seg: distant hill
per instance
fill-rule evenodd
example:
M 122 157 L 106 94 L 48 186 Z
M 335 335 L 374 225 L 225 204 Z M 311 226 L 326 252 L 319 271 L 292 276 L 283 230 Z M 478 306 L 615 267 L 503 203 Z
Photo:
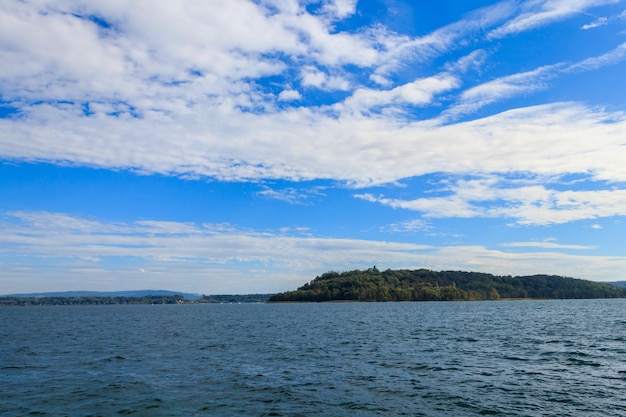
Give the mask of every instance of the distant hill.
M 612 282 L 607 282 L 608 284 L 613 285 L 618 287 L 622 287 L 626 288 L 626 281 L 616 281 Z
M 283 292 L 270 297 L 269 302 L 370 301 L 444 301 L 467 300 L 524 299 L 573 299 L 596 298 L 626 298 L 626 289 L 611 284 L 551 275 L 514 276 L 497 276 L 485 273 L 454 271 L 442 271 L 438 272 L 425 269 L 413 270 L 388 270 L 381 272 L 375 267 L 362 271 L 358 270 L 340 273 L 332 271 L 325 273 L 294 291 Z
M 131 297 L 162 296 L 170 296 L 181 295 L 188 300 L 199 300 L 203 295 L 196 294 L 177 292 L 165 290 L 131 290 L 129 291 L 117 291 L 109 292 L 87 291 L 75 291 L 53 292 L 34 293 L 24 294 L 9 294 L 5 297 Z

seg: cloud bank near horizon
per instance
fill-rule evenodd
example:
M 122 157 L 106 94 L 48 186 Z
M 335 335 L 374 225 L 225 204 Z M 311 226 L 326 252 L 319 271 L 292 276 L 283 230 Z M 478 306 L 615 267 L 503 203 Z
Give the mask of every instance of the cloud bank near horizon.
M 295 288 L 339 264 L 356 270 L 370 263 L 387 268 L 430 268 L 436 270 L 472 270 L 507 275 L 514 271 L 518 275 L 542 273 L 566 274 L 587 279 L 605 281 L 617 270 L 626 268 L 626 259 L 587 253 L 595 248 L 589 246 L 560 244 L 554 241 L 538 242 L 511 242 L 503 244 L 502 248 L 531 248 L 526 251 L 512 251 L 475 245 L 441 246 L 356 239 L 308 236 L 300 231 L 258 231 L 242 229 L 226 224 L 199 224 L 187 222 L 141 221 L 130 223 L 106 223 L 60 213 L 38 212 L 11 212 L 0 217 L 0 262 L 3 274 L 7 275 L 6 287 L 18 286 L 12 280 L 35 279 L 41 291 L 75 288 L 77 280 L 88 289 L 137 289 L 146 279 L 166 289 L 191 292 L 221 293 L 244 288 L 249 292 L 276 292 Z M 531 250 L 534 248 L 550 249 L 546 252 Z M 272 278 L 270 286 L 267 280 L 268 274 Z

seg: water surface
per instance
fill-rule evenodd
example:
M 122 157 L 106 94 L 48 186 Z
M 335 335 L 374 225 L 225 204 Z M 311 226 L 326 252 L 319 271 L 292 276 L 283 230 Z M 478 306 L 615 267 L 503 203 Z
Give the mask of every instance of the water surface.
M 626 300 L 500 301 L 492 302 L 169 305 L 72 306 L 62 307 L 0 307 L 0 416 L 88 416 L 130 415 L 355 416 L 626 416 Z

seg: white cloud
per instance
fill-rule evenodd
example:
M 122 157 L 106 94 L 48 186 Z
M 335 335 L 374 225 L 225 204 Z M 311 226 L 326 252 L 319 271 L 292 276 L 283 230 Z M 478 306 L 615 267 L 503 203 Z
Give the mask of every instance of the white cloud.
M 401 68 L 416 62 L 422 62 L 431 60 L 463 45 L 469 40 L 483 35 L 484 31 L 510 17 L 515 10 L 512 1 L 502 1 L 493 5 L 478 9 L 458 21 L 438 29 L 426 35 L 413 38 L 398 36 L 390 36 L 384 37 L 387 41 L 378 66 L 370 78 L 381 85 L 388 85 L 388 76 Z
M 265 189 L 257 193 L 258 195 L 268 199 L 283 201 L 292 204 L 310 204 L 312 198 L 319 198 L 324 196 L 323 187 L 316 187 L 304 189 L 298 189 L 290 187 L 279 189 L 275 189 L 265 186 Z
M 478 49 L 452 63 L 446 64 L 446 69 L 450 72 L 457 72 L 464 73 L 470 70 L 478 70 L 485 62 L 488 57 L 488 53 L 484 50 Z
M 390 118 L 353 115 L 330 116 L 312 109 L 296 109 L 280 113 L 259 115 L 237 111 L 225 106 L 208 106 L 191 109 L 188 114 L 149 113 L 144 117 L 98 115 L 94 117 L 84 117 L 79 107 L 41 105 L 32 107 L 27 117 L 0 120 L 0 155 L 9 159 L 62 161 L 108 168 L 139 169 L 145 173 L 190 174 L 233 180 L 266 178 L 301 179 L 334 179 L 360 185 L 390 182 L 434 172 L 461 174 L 501 172 L 529 172 L 544 175 L 558 175 L 563 172 L 592 174 L 595 179 L 626 181 L 624 138 L 626 118 L 622 113 L 609 113 L 570 103 L 560 103 L 513 110 L 478 120 L 442 126 L 432 121 L 406 123 Z
M 574 64 L 566 68 L 566 71 L 585 71 L 597 69 L 609 65 L 615 64 L 626 59 L 626 41 L 610 51 L 597 57 L 591 57 Z
M 470 201 L 465 201 L 457 196 L 433 198 L 421 198 L 413 200 L 407 200 L 386 198 L 383 196 L 376 196 L 366 193 L 364 194 L 355 194 L 354 196 L 363 200 L 377 203 L 391 207 L 422 212 L 425 217 L 439 218 L 460 217 L 481 217 L 486 215 L 482 209 L 476 206 L 472 205 Z
M 591 250 L 597 247 L 585 245 L 563 244 L 556 243 L 549 240 L 544 241 L 517 242 L 513 242 L 500 244 L 500 246 L 517 248 L 522 247 L 530 247 L 544 249 L 556 249 L 579 250 Z
M 547 88 L 547 81 L 555 76 L 555 73 L 562 65 L 551 65 L 538 68 L 534 70 L 502 77 L 465 90 L 460 96 L 459 103 L 444 112 L 444 118 L 457 116 L 472 113 L 489 104 L 516 96 L 523 95 Z
M 357 0 L 329 0 L 324 6 L 324 10 L 339 19 L 343 19 L 354 14 L 356 11 Z
M 301 98 L 301 94 L 296 90 L 292 90 L 290 89 L 288 90 L 284 90 L 280 92 L 278 97 L 279 101 L 287 101 L 298 100 Z
M 523 185 L 504 178 L 489 177 L 485 179 L 459 180 L 454 184 L 445 186 L 440 192 L 445 192 L 446 196 L 436 197 L 424 197 L 411 200 L 389 198 L 367 194 L 354 194 L 358 198 L 392 207 L 421 212 L 426 218 L 467 218 L 480 217 L 512 219 L 519 225 L 540 225 L 559 224 L 581 220 L 626 215 L 626 189 L 596 189 L 588 191 L 559 191 L 540 184 Z
M 422 219 L 414 219 L 398 223 L 394 223 L 389 225 L 382 228 L 383 231 L 387 231 L 397 233 L 405 233 L 424 232 L 432 229 L 432 227 L 426 220 Z
M 601 17 L 591 23 L 587 24 L 586 24 L 581 27 L 581 29 L 586 30 L 591 29 L 602 26 L 608 24 L 608 19 L 605 17 Z
M 549 81 L 566 73 L 593 70 L 609 65 L 616 64 L 626 59 L 626 43 L 622 43 L 612 50 L 599 56 L 591 57 L 569 65 L 562 63 L 553 64 L 540 67 L 533 70 L 504 76 L 478 85 L 465 90 L 459 96 L 457 103 L 445 110 L 442 114 L 442 120 L 451 120 L 459 116 L 473 113 L 487 105 L 514 97 L 526 95 L 549 88 Z M 451 71 L 465 71 L 467 67 L 480 65 L 485 56 L 484 51 L 474 51 L 476 52 L 448 66 Z
M 334 107 L 341 112 L 360 113 L 369 111 L 370 109 L 381 106 L 395 105 L 399 107 L 405 104 L 423 106 L 431 103 L 436 95 L 453 89 L 459 87 L 459 80 L 455 77 L 449 74 L 442 74 L 437 76 L 421 79 L 396 87 L 390 90 L 375 90 L 362 88 L 357 90 L 348 98 L 342 103 Z
M 79 0 L 70 2 L 4 2 L 0 7 L 0 58 L 3 63 L 0 69 L 0 85 L 5 100 L 44 100 L 119 102 L 129 103 L 141 113 L 146 109 L 159 109 L 173 101 L 178 101 L 176 110 L 194 105 L 208 96 L 223 104 L 243 94 L 247 100 L 255 99 L 256 92 L 246 81 L 251 78 L 283 74 L 290 60 L 331 67 L 348 64 L 369 66 L 375 64 L 378 54 L 371 44 L 377 42 L 374 35 L 366 33 L 350 34 L 341 32 L 335 33 L 331 23 L 325 21 L 325 16 L 315 16 L 308 13 L 295 2 L 256 3 L 244 0 L 201 2 L 187 0 L 155 6 L 151 1 L 137 0 L 131 8 L 120 2 L 89 2 Z M 325 10 L 333 10 L 337 18 L 344 18 L 354 12 L 354 1 L 327 2 Z M 329 75 L 323 88 L 345 89 L 347 84 L 340 75 Z
M 343 32 L 335 32 L 332 22 L 328 21 L 324 15 L 316 16 L 300 10 L 296 13 L 282 13 L 274 17 L 274 21 L 283 27 L 297 35 L 303 50 L 302 57 L 312 58 L 317 62 L 326 66 L 337 66 L 347 64 L 352 64 L 360 66 L 369 66 L 375 64 L 378 58 L 378 53 L 371 41 L 369 32 L 355 35 Z M 346 13 L 346 9 L 341 7 L 334 10 Z M 335 14 L 334 19 L 341 16 Z M 277 37 L 276 42 L 281 40 Z M 335 4 L 342 4 L 342 1 Z M 341 17 L 347 17 L 347 14 Z
M 495 38 L 500 38 L 521 32 L 530 30 L 558 21 L 563 20 L 573 15 L 582 13 L 591 8 L 608 4 L 612 4 L 618 2 L 615 0 L 534 0 L 521 3 L 519 13 L 512 19 L 488 34 L 488 37 Z
M 339 90 L 343 91 L 351 89 L 351 85 L 349 81 L 340 76 L 332 76 L 312 66 L 304 66 L 301 71 L 301 82 L 304 87 L 314 87 L 323 90 Z

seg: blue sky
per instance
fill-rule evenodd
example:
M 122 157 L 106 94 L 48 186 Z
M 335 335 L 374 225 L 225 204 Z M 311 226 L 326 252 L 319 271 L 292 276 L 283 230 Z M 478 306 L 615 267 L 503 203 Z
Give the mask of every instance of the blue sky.
M 371 267 L 475 271 L 515 275 L 548 273 L 600 281 L 626 280 L 626 81 L 626 0 L 441 1 L 255 0 L 150 2 L 152 1 L 2 1 L 0 16 L 0 293 L 78 290 L 168 289 L 206 294 L 272 292 L 293 289 L 323 272 Z

